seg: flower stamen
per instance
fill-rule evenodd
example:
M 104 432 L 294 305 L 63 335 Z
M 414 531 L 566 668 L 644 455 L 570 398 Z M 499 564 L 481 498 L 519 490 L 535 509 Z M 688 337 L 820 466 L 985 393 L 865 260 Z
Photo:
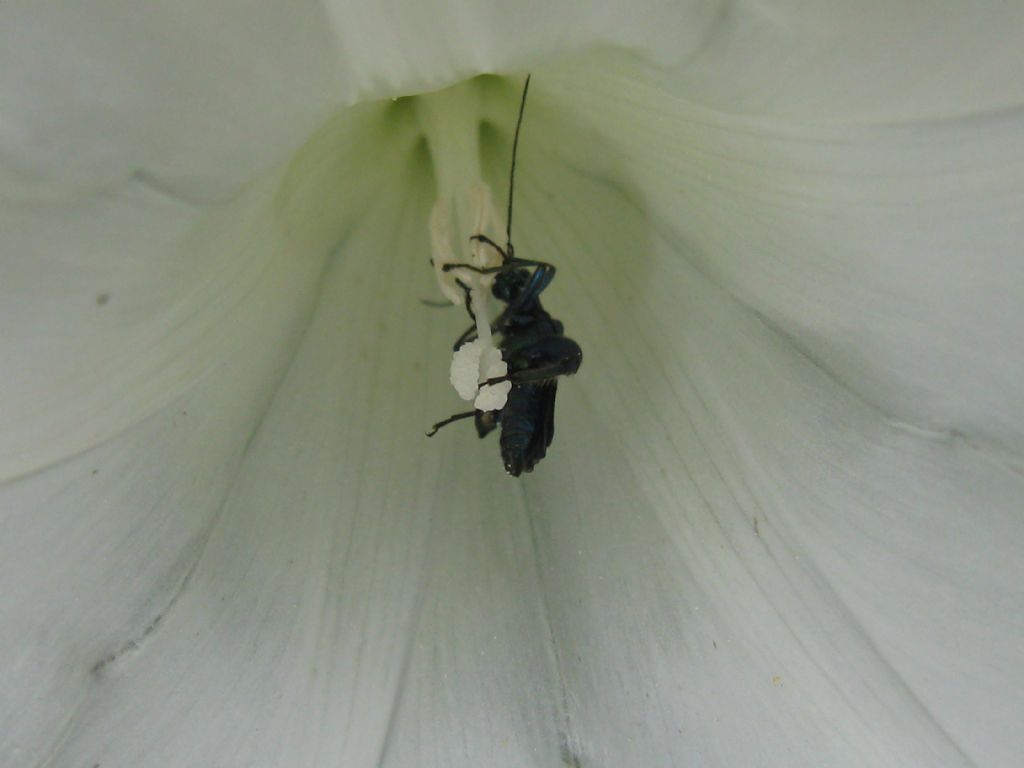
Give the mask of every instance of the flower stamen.
M 477 339 L 464 343 L 454 353 L 450 370 L 450 381 L 463 400 L 474 400 L 474 408 L 483 411 L 495 411 L 504 407 L 512 383 L 506 382 L 480 387 L 481 382 L 507 375 L 507 366 L 493 340 L 488 302 L 495 274 L 481 274 L 473 269 L 452 269 L 451 265 L 463 265 L 484 269 L 501 266 L 501 256 L 480 241 L 472 241 L 469 261 L 460 261 L 454 256 L 450 234 L 451 219 L 448 203 L 442 198 L 435 203 L 430 218 L 430 227 L 434 269 L 440 290 L 453 304 L 464 305 L 468 300 L 470 313 L 476 323 Z M 487 185 L 481 182 L 471 186 L 467 195 L 474 234 L 488 234 L 496 230 L 498 220 Z

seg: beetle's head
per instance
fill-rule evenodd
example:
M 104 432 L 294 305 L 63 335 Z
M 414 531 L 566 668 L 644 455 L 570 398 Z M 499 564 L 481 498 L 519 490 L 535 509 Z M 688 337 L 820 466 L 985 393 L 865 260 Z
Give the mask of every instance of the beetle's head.
M 493 283 L 492 292 L 496 299 L 506 303 L 511 303 L 520 295 L 525 288 L 530 278 L 530 272 L 525 269 L 512 269 L 498 274 Z

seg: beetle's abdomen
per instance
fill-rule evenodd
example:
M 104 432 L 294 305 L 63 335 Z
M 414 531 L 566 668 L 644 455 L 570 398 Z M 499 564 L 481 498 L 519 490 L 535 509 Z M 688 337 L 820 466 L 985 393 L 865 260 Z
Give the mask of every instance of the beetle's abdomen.
M 555 385 L 524 384 L 513 386 L 502 414 L 500 445 L 504 465 L 507 472 L 514 476 L 531 471 L 536 463 L 544 457 L 553 437 L 553 416 Z

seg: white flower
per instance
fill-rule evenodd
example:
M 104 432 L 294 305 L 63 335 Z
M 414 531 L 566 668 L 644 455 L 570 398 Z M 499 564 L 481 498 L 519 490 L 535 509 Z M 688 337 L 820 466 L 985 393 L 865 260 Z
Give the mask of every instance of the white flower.
M 605 8 L 583 3 L 184 2 L 136 4 L 8 3 L 0 12 L 0 517 L 0 765 L 62 766 L 1015 766 L 1024 748 L 1024 563 L 1024 340 L 1024 126 L 1020 11 L 1014 3 L 643 2 Z M 560 386 L 553 448 L 528 479 L 507 478 L 495 444 L 463 423 L 427 442 L 422 431 L 450 411 L 446 358 L 466 314 L 421 305 L 434 292 L 427 219 L 440 190 L 465 189 L 475 167 L 502 199 L 519 85 L 534 72 L 517 170 L 516 250 L 559 267 L 544 302 L 588 356 L 584 369 Z M 428 139 L 445 128 L 471 142 L 467 152 L 441 152 Z

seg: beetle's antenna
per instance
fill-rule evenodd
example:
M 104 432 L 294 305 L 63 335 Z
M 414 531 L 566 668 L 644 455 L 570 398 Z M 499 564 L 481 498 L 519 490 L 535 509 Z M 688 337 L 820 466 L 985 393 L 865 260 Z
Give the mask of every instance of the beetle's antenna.
M 514 136 L 510 174 L 507 218 L 506 241 L 506 251 L 510 257 L 514 254 L 511 239 L 513 204 L 514 182 L 518 142 L 531 75 L 527 75 L 524 85 Z

